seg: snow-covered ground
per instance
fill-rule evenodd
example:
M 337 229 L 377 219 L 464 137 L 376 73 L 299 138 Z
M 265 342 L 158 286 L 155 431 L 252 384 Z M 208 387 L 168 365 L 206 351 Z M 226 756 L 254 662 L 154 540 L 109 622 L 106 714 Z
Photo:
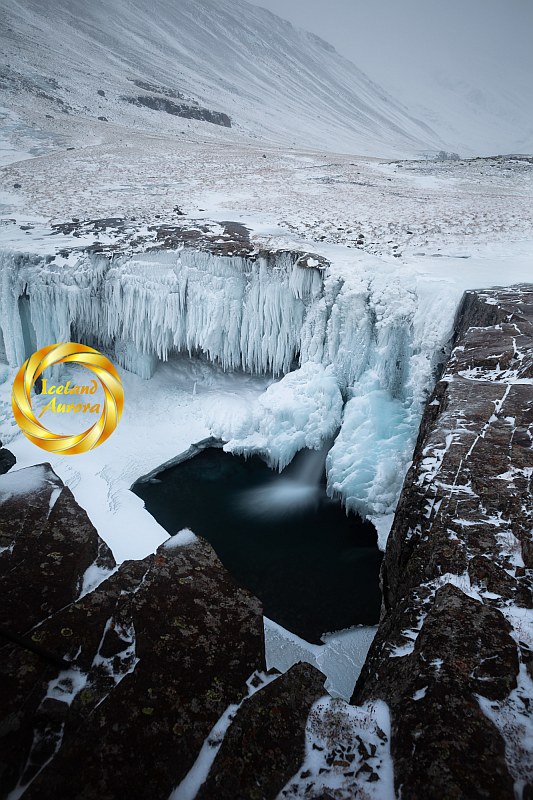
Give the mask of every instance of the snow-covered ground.
M 34 241 L 40 229 L 36 221 L 62 223 L 73 217 L 85 219 L 119 216 L 141 222 L 176 221 L 176 205 L 191 219 L 232 219 L 248 224 L 258 233 L 359 247 L 381 256 L 423 258 L 434 254 L 472 256 L 480 243 L 515 242 L 531 237 L 533 214 L 531 201 L 533 166 L 530 161 L 390 162 L 366 158 L 227 141 L 204 141 L 200 131 L 177 138 L 166 135 L 148 135 L 108 125 L 101 131 L 98 145 L 90 141 L 98 128 L 92 122 L 84 144 L 68 151 L 63 147 L 43 156 L 10 164 L 0 175 L 0 190 L 7 193 L 5 215 L 9 216 L 9 201 L 14 197 L 20 211 L 17 217 L 18 224 L 37 224 L 28 234 L 12 224 L 6 232 L 7 240 Z M 67 118 L 62 128 L 71 138 L 84 136 L 84 121 Z M 55 236 L 48 249 L 63 245 L 62 236 Z M 13 141 L 15 154 L 25 142 Z

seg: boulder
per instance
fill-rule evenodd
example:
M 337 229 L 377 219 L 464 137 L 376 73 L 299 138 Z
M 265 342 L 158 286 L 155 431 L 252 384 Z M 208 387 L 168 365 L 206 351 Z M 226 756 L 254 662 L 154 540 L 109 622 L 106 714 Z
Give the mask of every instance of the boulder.
M 125 562 L 96 588 L 79 598 L 82 571 L 98 558 L 99 536 L 48 464 L 21 471 L 16 482 L 6 487 L 6 477 L 2 478 L 0 514 L 11 552 L 0 555 L 13 566 L 2 571 L 1 588 L 9 603 L 2 607 L 2 625 L 23 634 L 22 641 L 7 640 L 2 649 L 0 692 L 0 784 L 2 793 L 26 785 L 25 798 L 98 798 L 146 798 L 146 776 L 150 776 L 150 797 L 166 799 L 191 767 L 211 729 L 230 703 L 238 703 L 248 694 L 247 682 L 256 671 L 264 671 L 263 623 L 260 602 L 233 581 L 207 543 L 193 536 L 173 537 L 154 554 L 140 561 Z M 104 560 L 110 569 L 113 563 L 107 551 Z

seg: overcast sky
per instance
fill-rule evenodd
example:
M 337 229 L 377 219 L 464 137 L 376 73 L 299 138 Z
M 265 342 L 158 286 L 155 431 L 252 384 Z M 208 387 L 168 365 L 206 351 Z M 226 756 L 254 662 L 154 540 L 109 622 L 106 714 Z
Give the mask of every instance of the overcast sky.
M 473 150 L 507 152 L 513 147 L 528 153 L 533 144 L 533 0 L 248 0 L 287 19 L 297 26 L 316 33 L 333 44 L 340 53 L 349 58 L 372 79 L 383 86 L 414 113 L 434 127 L 448 141 Z

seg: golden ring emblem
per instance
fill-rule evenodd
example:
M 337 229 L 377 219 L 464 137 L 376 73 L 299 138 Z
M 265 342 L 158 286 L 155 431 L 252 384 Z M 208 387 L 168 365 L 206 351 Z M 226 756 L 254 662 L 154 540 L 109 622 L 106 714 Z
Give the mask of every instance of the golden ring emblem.
M 86 452 L 99 446 L 110 436 L 117 426 L 122 414 L 124 403 L 124 390 L 117 371 L 109 359 L 93 348 L 81 344 L 69 342 L 50 345 L 40 349 L 24 362 L 14 380 L 12 394 L 12 405 L 15 418 L 24 435 L 37 446 L 47 451 L 64 455 L 72 455 Z M 47 429 L 35 416 L 33 412 L 30 391 L 45 369 L 61 363 L 79 364 L 87 368 L 96 376 L 104 391 L 104 400 L 102 410 L 97 422 L 79 434 L 71 435 L 56 434 Z

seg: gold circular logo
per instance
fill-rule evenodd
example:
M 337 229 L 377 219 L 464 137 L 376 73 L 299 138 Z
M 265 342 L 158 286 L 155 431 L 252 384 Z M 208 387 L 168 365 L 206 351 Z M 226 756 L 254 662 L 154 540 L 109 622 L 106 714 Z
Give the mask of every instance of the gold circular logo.
M 15 418 L 24 435 L 32 442 L 46 451 L 68 455 L 83 453 L 95 448 L 104 442 L 116 428 L 121 417 L 124 403 L 124 391 L 117 371 L 109 359 L 91 347 L 72 342 L 49 345 L 37 351 L 22 365 L 13 383 L 12 405 Z M 72 435 L 55 434 L 47 429 L 34 415 L 30 394 L 32 387 L 45 369 L 60 363 L 78 364 L 88 368 L 96 377 L 104 390 L 104 400 L 100 415 L 95 423 L 80 434 Z M 90 386 L 71 386 L 69 381 L 66 386 L 50 387 L 56 392 L 44 391 L 54 396 L 49 405 L 54 404 L 52 410 L 56 410 L 56 393 L 60 400 L 70 401 L 58 410 L 77 411 L 98 411 L 100 404 L 92 403 L 90 395 L 96 391 L 97 383 L 93 379 Z M 46 387 L 45 379 L 42 384 Z

